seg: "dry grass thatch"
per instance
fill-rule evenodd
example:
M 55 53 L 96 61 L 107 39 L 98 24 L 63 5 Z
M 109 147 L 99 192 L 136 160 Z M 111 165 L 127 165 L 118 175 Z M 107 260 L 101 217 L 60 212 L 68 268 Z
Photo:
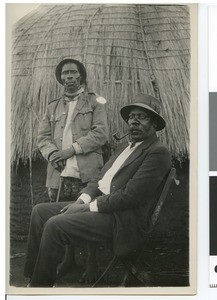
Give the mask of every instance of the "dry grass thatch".
M 129 4 L 125 5 L 91 4 L 61 5 L 42 5 L 17 23 L 13 33 L 12 70 L 12 139 L 11 158 L 14 163 L 21 159 L 26 162 L 29 157 L 36 158 L 37 152 L 36 138 L 39 123 L 45 111 L 48 102 L 61 94 L 62 88 L 56 81 L 54 75 L 55 65 L 63 58 L 72 57 L 82 61 L 87 68 L 89 85 L 108 100 L 107 104 L 110 130 L 111 135 L 116 131 L 124 132 L 125 126 L 119 115 L 120 108 L 125 104 L 130 103 L 137 92 L 145 92 L 159 97 L 163 107 L 162 114 L 167 121 L 167 129 L 161 133 L 161 138 L 169 147 L 173 155 L 180 161 L 187 157 L 189 152 L 189 112 L 190 90 L 190 26 L 189 11 L 187 6 L 177 5 L 168 6 L 164 5 L 147 5 Z

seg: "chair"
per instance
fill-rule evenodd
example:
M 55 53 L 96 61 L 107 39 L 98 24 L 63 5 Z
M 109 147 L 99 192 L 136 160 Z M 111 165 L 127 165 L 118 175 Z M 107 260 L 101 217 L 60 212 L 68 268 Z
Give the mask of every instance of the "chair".
M 143 255 L 144 257 L 144 250 L 142 246 L 141 249 L 138 250 L 133 253 L 128 257 L 121 258 L 114 255 L 112 259 L 109 263 L 105 270 L 102 274 L 92 286 L 92 287 L 96 287 L 99 282 L 108 275 L 109 272 L 116 266 L 118 262 L 122 263 L 126 270 L 125 274 L 124 274 L 121 286 L 125 286 L 127 279 L 129 274 L 132 274 L 138 280 L 143 284 L 147 283 L 147 272 L 145 272 L 145 270 L 141 268 L 141 264 L 140 262 L 142 258 Z M 172 182 L 175 177 L 176 172 L 176 168 L 171 168 L 164 185 L 151 218 L 151 231 L 152 231 L 159 217 L 160 212 L 163 205 L 166 199 Z M 139 263 L 139 268 L 138 265 L 138 261 Z

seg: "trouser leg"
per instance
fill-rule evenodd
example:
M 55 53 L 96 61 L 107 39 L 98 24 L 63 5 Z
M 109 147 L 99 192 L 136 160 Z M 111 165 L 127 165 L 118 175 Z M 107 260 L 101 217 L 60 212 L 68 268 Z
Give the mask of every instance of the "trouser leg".
M 63 257 L 65 252 L 66 241 L 60 239 L 59 236 L 58 229 L 55 225 L 55 217 L 52 217 L 46 222 L 41 239 L 41 241 L 35 266 L 31 281 L 30 282 L 30 286 L 43 287 L 48 287 L 53 286 L 54 280 L 56 278 L 57 268 Z
M 64 199 L 64 201 L 76 201 L 80 192 L 86 185 L 86 183 L 82 183 L 81 179 L 70 177 L 64 177 L 62 190 L 61 201 Z M 62 276 L 74 267 L 76 263 L 75 262 L 75 255 L 74 250 L 75 250 L 73 245 L 68 245 L 65 250 L 65 256 L 63 261 L 61 265 L 60 266 L 59 272 L 59 276 Z
M 112 241 L 113 215 L 88 212 L 86 213 L 80 213 L 69 215 L 63 214 L 51 218 L 45 223 L 40 245 L 39 252 L 30 286 L 40 287 L 51 286 L 54 284 L 56 277 L 57 267 L 61 260 L 65 250 L 65 245 L 71 244 L 75 246 L 90 242 L 108 241 Z
M 31 278 L 33 273 L 39 249 L 42 234 L 44 225 L 47 220 L 51 217 L 58 214 L 63 207 L 69 203 L 61 202 L 63 203 L 47 203 L 39 204 L 34 207 L 32 211 L 30 222 L 29 232 L 27 244 L 27 248 L 26 259 L 24 269 L 24 276 L 30 278 Z

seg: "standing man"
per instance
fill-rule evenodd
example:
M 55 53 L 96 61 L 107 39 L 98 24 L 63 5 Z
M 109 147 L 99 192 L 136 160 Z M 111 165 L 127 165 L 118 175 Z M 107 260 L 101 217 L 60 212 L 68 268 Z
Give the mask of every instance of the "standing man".
M 88 91 L 86 81 L 87 75 L 86 70 L 82 63 L 74 59 L 63 59 L 57 66 L 55 73 L 57 81 L 64 86 L 64 94 L 59 98 L 52 101 L 48 104 L 47 111 L 39 127 L 38 142 L 38 146 L 43 156 L 48 162 L 46 186 L 48 190 L 49 197 L 51 202 L 56 201 L 57 192 L 59 187 L 60 180 L 60 176 L 64 178 L 64 185 L 63 189 L 64 199 L 69 198 L 69 200 L 77 197 L 77 194 L 84 185 L 90 181 L 93 177 L 98 178 L 101 169 L 103 165 L 102 151 L 101 147 L 104 145 L 108 138 L 108 132 L 107 117 L 105 107 L 106 100 L 102 97 L 97 96 L 94 92 Z
M 31 278 L 30 287 L 53 286 L 57 273 L 57 267 L 64 253 L 64 247 L 69 244 L 74 246 L 84 243 L 110 242 L 116 255 L 124 255 L 138 248 L 149 231 L 151 215 L 162 189 L 164 182 L 171 167 L 171 160 L 169 152 L 156 135 L 156 131 L 162 130 L 165 126 L 165 121 L 159 114 L 160 105 L 158 100 L 150 95 L 142 94 L 136 96 L 135 102 L 122 108 L 121 115 L 124 121 L 128 123 L 131 143 L 122 145 L 104 167 L 101 179 L 90 182 L 82 191 L 81 197 L 74 203 L 43 203 L 34 207 L 31 218 L 28 245 L 27 257 L 25 269 L 25 275 Z
M 55 72 L 56 78 L 59 83 L 64 86 L 64 93 L 61 97 L 50 102 L 48 105 L 46 113 L 39 127 L 38 142 L 38 146 L 44 158 L 48 161 L 46 185 L 50 201 L 55 202 L 61 189 L 61 198 L 65 201 L 71 201 L 76 200 L 81 189 L 91 180 L 99 178 L 100 172 L 103 165 L 102 147 L 106 142 L 108 138 L 108 133 L 107 116 L 105 108 L 106 100 L 102 97 L 97 96 L 94 92 L 88 91 L 86 81 L 87 75 L 86 70 L 83 64 L 77 60 L 69 58 L 61 61 L 57 66 Z M 72 259 L 74 255 L 66 256 Z

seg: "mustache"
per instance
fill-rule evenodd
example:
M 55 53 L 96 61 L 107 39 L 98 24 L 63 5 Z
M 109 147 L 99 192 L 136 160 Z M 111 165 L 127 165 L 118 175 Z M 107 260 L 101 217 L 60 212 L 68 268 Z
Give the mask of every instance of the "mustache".
M 136 130 L 140 131 L 140 127 L 139 129 L 138 126 L 140 124 L 134 124 L 130 125 L 129 131 L 130 130 L 131 131 Z
M 76 83 L 80 81 L 81 79 L 81 77 L 80 77 L 73 79 L 74 78 L 68 79 L 66 79 L 65 82 L 66 84 L 71 83 Z

